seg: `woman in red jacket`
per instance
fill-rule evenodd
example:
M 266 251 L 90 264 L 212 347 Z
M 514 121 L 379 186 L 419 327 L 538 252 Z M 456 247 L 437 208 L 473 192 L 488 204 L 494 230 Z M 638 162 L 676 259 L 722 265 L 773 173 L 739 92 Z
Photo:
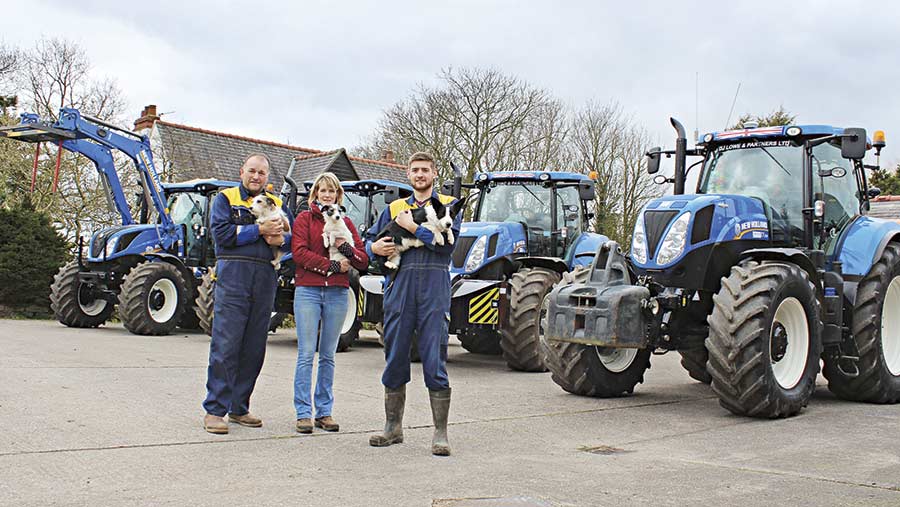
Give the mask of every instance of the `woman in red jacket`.
M 315 407 L 315 426 L 328 431 L 339 431 L 339 426 L 332 417 L 333 396 L 334 358 L 342 324 L 348 310 L 349 270 L 351 266 L 360 270 L 367 268 L 368 260 L 363 243 L 349 218 L 343 217 L 353 237 L 353 245 L 339 239 L 335 245 L 347 260 L 331 261 L 323 240 L 324 219 L 320 209 L 325 204 L 342 205 L 343 190 L 337 177 L 328 171 L 315 178 L 309 197 L 309 210 L 301 212 L 295 219 L 292 232 L 292 253 L 296 266 L 294 308 L 298 340 L 298 357 L 295 374 L 294 403 L 297 417 L 296 428 L 299 433 L 312 433 L 313 429 L 311 396 L 312 370 L 317 341 L 319 345 L 319 359 L 314 401 Z

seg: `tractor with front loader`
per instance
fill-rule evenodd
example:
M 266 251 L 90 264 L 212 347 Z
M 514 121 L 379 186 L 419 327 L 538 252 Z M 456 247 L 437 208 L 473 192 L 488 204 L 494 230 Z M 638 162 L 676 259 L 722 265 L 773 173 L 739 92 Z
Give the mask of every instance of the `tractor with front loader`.
M 869 201 L 880 192 L 867 184 L 864 160 L 868 148 L 878 155 L 885 144 L 883 132 L 876 131 L 870 143 L 864 129 L 807 124 L 760 128 L 748 124 L 742 129 L 707 134 L 689 151 L 682 125 L 672 118 L 678 137 L 675 150 L 651 149 L 648 154 L 648 172 L 657 173 L 662 156 L 674 156 L 674 177 L 656 176 L 658 183 L 674 183 L 674 194 L 651 200 L 640 213 L 627 256 L 616 243 L 608 242 L 599 249 L 590 267 L 554 289 L 546 300 L 545 349 L 553 380 L 568 392 L 589 396 L 610 397 L 631 393 L 649 367 L 651 355 L 676 350 L 691 377 L 710 384 L 723 407 L 738 415 L 773 418 L 796 415 L 809 403 L 822 360 L 829 390 L 842 399 L 879 403 L 900 402 L 900 224 L 867 216 Z M 695 195 L 684 194 L 686 175 L 695 165 L 700 167 Z M 686 156 L 700 158 L 686 171 Z
M 455 183 L 457 197 L 461 187 L 470 188 L 470 200 L 474 205 L 471 221 L 463 222 L 451 262 L 451 309 L 449 317 L 449 331 L 456 334 L 465 349 L 473 353 L 502 354 L 510 368 L 523 371 L 546 371 L 541 344 L 541 304 L 548 292 L 570 271 L 589 264 L 595 252 L 608 238 L 592 231 L 590 204 L 595 200 L 595 181 L 586 175 L 574 173 L 531 171 L 478 173 L 471 184 Z
M 213 251 L 204 245 L 205 228 L 196 223 L 197 212 L 202 213 L 208 196 L 223 188 L 237 183 L 205 180 L 171 188 L 162 183 L 155 169 L 149 138 L 82 114 L 77 109 L 61 108 L 57 121 L 43 120 L 37 114 L 24 113 L 18 125 L 0 128 L 0 137 L 37 144 L 34 167 L 36 176 L 41 143 L 51 143 L 58 146 L 57 167 L 63 150 L 82 155 L 94 163 L 105 191 L 108 205 L 119 214 L 122 224 L 95 232 L 86 246 L 80 243 L 77 257 L 59 270 L 51 287 L 51 307 L 58 321 L 70 327 L 97 327 L 108 321 L 117 307 L 119 318 L 130 332 L 142 335 L 168 334 L 177 326 L 196 327 L 197 323 L 192 306 L 193 297 L 199 279 L 213 260 Z M 142 191 L 139 218 L 133 217 L 118 175 L 113 154 L 122 154 L 130 160 L 139 174 Z

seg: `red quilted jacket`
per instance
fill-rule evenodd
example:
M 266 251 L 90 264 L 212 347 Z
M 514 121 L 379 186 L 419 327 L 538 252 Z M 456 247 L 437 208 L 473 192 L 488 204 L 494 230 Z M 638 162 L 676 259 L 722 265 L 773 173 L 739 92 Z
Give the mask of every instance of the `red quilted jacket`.
M 329 254 L 324 245 L 322 235 L 325 222 L 322 213 L 314 202 L 308 211 L 301 212 L 294 221 L 292 232 L 292 255 L 296 265 L 295 286 L 332 286 L 349 287 L 349 278 L 348 273 L 334 273 L 326 276 L 330 266 Z M 354 224 L 348 218 L 344 217 L 345 222 L 353 235 L 352 256 L 349 260 L 352 266 L 358 270 L 364 270 L 368 265 L 368 256 Z

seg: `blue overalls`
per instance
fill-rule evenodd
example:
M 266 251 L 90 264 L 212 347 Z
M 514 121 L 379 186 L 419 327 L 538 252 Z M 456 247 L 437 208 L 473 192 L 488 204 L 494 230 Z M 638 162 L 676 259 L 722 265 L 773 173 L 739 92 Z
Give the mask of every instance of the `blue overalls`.
M 217 256 L 214 312 L 208 369 L 207 396 L 203 406 L 207 413 L 218 416 L 229 414 L 243 415 L 249 412 L 249 400 L 263 364 L 268 330 L 276 291 L 277 274 L 271 263 L 273 259 L 271 248 L 259 234 L 259 227 L 249 209 L 253 197 L 242 185 L 221 191 L 214 200 L 210 220 L 210 226 Z M 291 214 L 278 197 L 267 193 L 286 212 L 292 224 Z M 283 250 L 289 251 L 291 240 L 288 232 Z
M 433 233 L 420 225 L 415 235 L 425 243 L 424 247 L 410 249 L 403 253 L 399 270 L 392 276 L 385 277 L 383 304 L 384 313 L 383 322 L 386 364 L 382 379 L 383 386 L 395 389 L 410 382 L 410 353 L 413 335 L 418 333 L 418 348 L 422 363 L 425 385 L 432 390 L 444 390 L 450 388 L 446 368 L 450 303 L 450 284 L 449 267 L 454 246 L 447 243 L 441 246 L 432 244 Z M 371 245 L 378 233 L 402 211 L 417 208 L 416 199 L 412 196 L 406 200 L 395 200 L 384 210 L 376 223 L 366 232 L 366 252 L 372 259 Z M 460 217 L 456 216 L 452 229 L 454 237 L 459 238 Z M 434 193 L 446 205 L 452 204 L 456 198 Z

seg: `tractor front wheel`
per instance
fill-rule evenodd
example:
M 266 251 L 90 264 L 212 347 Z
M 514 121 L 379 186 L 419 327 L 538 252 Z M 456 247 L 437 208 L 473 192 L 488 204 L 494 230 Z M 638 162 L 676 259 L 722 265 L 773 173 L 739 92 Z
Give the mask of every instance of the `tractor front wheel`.
M 547 367 L 544 363 L 544 353 L 541 334 L 542 304 L 545 297 L 560 279 L 560 274 L 544 268 L 525 268 L 511 275 L 509 289 L 509 314 L 507 320 L 500 328 L 501 336 L 500 343 L 504 358 L 511 369 L 523 371 L 538 372 L 546 371 Z
M 830 390 L 842 399 L 878 403 L 895 403 L 900 401 L 900 243 L 889 243 L 880 259 L 858 285 L 856 302 L 853 309 L 851 331 L 856 341 L 859 354 L 858 368 L 860 374 L 854 378 L 847 377 L 833 360 L 826 360 L 824 372 Z
M 705 347 L 698 348 L 686 349 L 678 351 L 681 357 L 681 365 L 688 373 L 690 377 L 705 384 L 710 384 L 712 379 L 707 369 L 707 363 L 709 354 Z
M 51 286 L 50 303 L 55 316 L 59 322 L 69 327 L 84 328 L 98 327 L 106 322 L 114 312 L 114 305 L 105 299 L 96 297 L 90 287 L 80 281 L 78 277 L 79 270 L 78 261 L 71 261 L 59 269 Z
M 177 267 L 165 262 L 144 262 L 134 267 L 124 279 L 119 296 L 119 316 L 125 326 L 130 332 L 140 335 L 164 335 L 170 333 L 180 321 L 188 303 L 187 299 L 188 291 L 185 281 Z
M 357 290 L 352 285 L 348 290 L 348 306 L 346 314 L 341 327 L 341 333 L 338 340 L 337 348 L 337 352 L 344 352 L 350 349 L 355 342 L 357 341 L 361 327 L 361 320 L 357 318 L 358 312 L 358 307 Z
M 707 369 L 712 379 L 712 387 L 723 407 L 738 415 L 773 418 L 793 416 L 807 405 L 815 387 L 821 349 L 821 328 L 819 305 L 814 288 L 807 273 L 794 264 L 751 261 L 732 268 L 730 276 L 722 281 L 722 289 L 713 297 L 714 307 L 708 319 L 710 332 L 706 342 L 709 358 Z

